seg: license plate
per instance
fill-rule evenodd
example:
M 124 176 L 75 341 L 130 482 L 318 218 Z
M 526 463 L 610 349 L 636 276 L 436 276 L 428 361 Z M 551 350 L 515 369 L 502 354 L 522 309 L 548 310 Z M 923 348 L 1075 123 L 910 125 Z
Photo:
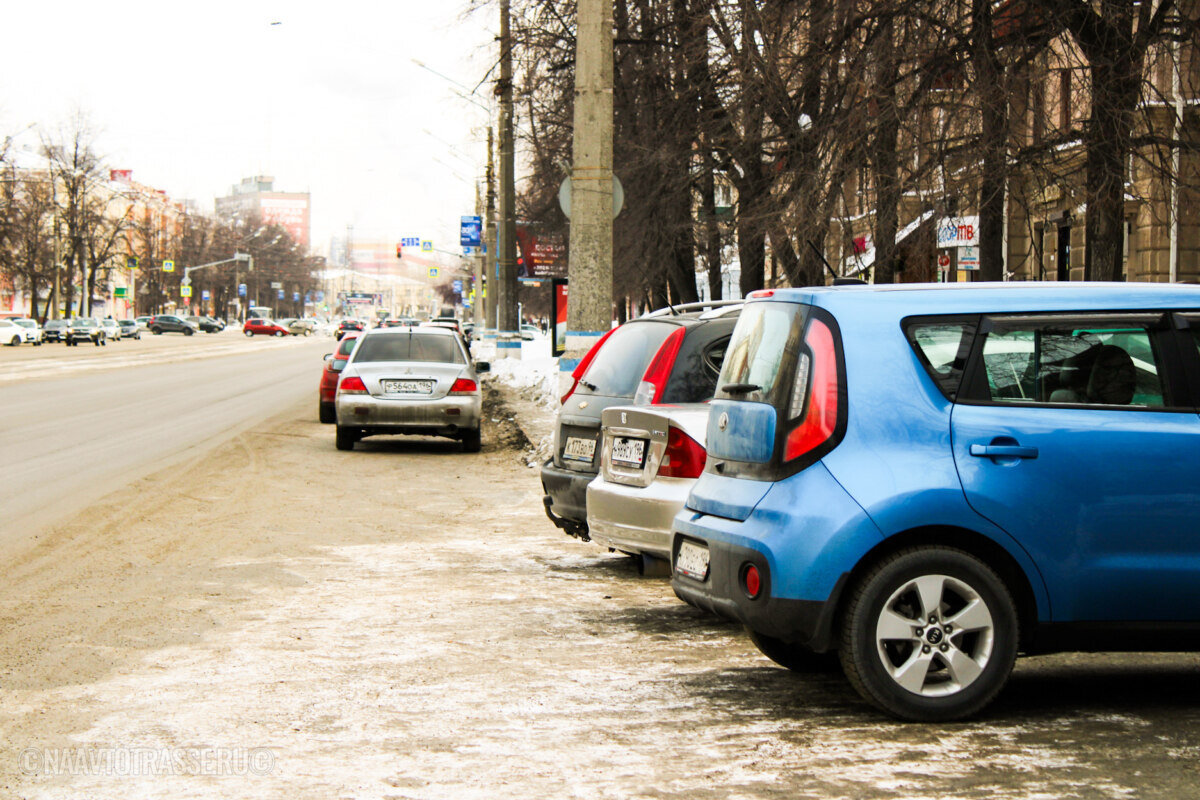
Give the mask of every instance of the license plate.
M 614 464 L 638 468 L 642 467 L 646 443 L 646 439 L 641 439 L 622 437 L 617 437 L 613 440 L 610 454 L 611 460 Z
M 435 381 L 431 380 L 381 380 L 381 387 L 384 393 L 389 394 L 431 394 L 435 385 Z
M 706 580 L 709 568 L 709 552 L 706 546 L 685 540 L 680 545 L 676 560 L 675 569 L 676 573 L 701 581 Z
M 562 457 L 566 460 L 572 460 L 590 463 L 593 461 L 596 444 L 596 440 L 576 437 L 568 437 L 565 444 Z

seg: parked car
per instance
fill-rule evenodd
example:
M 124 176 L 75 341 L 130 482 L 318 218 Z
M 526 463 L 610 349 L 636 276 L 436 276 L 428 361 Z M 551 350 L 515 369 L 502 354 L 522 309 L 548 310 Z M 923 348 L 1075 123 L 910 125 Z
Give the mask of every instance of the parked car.
M 1071 650 L 1197 649 L 1200 642 L 1200 545 L 1196 523 L 1200 453 L 1200 286 L 1072 283 L 870 287 L 780 290 L 755 293 L 741 315 L 720 377 L 707 428 L 708 464 L 673 526 L 673 587 L 681 598 L 744 623 L 768 658 L 801 670 L 821 654 L 836 652 L 850 681 L 865 699 L 891 715 L 910 720 L 955 720 L 983 709 L 1005 685 L 1016 655 Z
M 194 323 L 175 315 L 160 314 L 152 317 L 147 324 L 151 334 L 158 335 L 169 332 L 178 332 L 190 336 L 199 331 L 199 327 Z
M 117 321 L 111 318 L 106 318 L 99 321 L 105 333 L 105 337 L 107 341 L 119 341 L 122 337 L 121 329 Z
M 125 319 L 117 321 L 122 338 L 132 338 L 136 340 L 140 340 L 141 329 L 138 323 L 134 320 Z
M 533 341 L 540 332 L 536 325 L 522 324 L 520 327 L 520 339 L 527 341 Z
M 24 329 L 20 326 L 12 318 L 0 318 L 0 343 L 11 346 L 18 346 L 25 340 L 26 336 Z
M 224 328 L 221 324 L 209 317 L 205 316 L 192 315 L 184 318 L 187 322 L 194 324 L 199 332 L 212 333 L 218 333 Z
M 106 345 L 107 339 L 105 330 L 98 320 L 88 317 L 78 317 L 67 320 L 62 334 L 67 345 L 77 345 L 81 342 L 90 342 L 97 346 Z
M 349 450 L 365 436 L 388 434 L 408 434 L 449 437 L 461 440 L 464 452 L 477 452 L 481 446 L 481 395 L 477 375 L 491 369 L 487 361 L 472 364 L 459 336 L 448 330 L 437 328 L 417 328 L 408 330 L 373 329 L 360 336 L 341 374 L 335 398 L 337 450 Z
M 258 335 L 267 335 L 281 337 L 289 335 L 290 331 L 286 328 L 269 319 L 253 317 L 246 320 L 243 326 L 243 333 L 248 337 L 252 337 Z
M 552 457 L 540 468 L 546 512 L 552 522 L 567 533 L 589 541 L 586 505 L 587 485 L 595 478 L 600 467 L 595 454 L 600 441 L 602 413 L 606 408 L 631 404 L 646 405 L 703 401 L 713 395 L 720 364 L 740 309 L 740 302 L 668 308 L 631 321 L 610 331 L 593 347 L 573 372 L 573 386 L 564 397 L 555 424 Z
M 67 325 L 67 321 L 62 319 L 54 319 L 46 321 L 42 329 L 43 341 L 66 341 L 65 332 Z
M 140 330 L 145 331 L 149 330 L 149 326 L 150 320 L 154 317 L 147 315 L 135 317 L 135 320 Z
M 11 318 L 13 322 L 22 329 L 23 341 L 34 344 L 36 346 L 40 346 L 44 339 L 43 332 L 36 320 L 29 318 Z
M 356 344 L 359 334 L 355 332 L 348 332 L 338 343 L 336 350 L 332 353 L 326 355 L 319 386 L 319 421 L 328 425 L 336 422 L 335 396 L 338 380 L 345 365 Z
M 603 410 L 599 474 L 586 487 L 586 507 L 588 534 L 595 543 L 639 558 L 639 569 L 644 574 L 668 577 L 673 518 L 684 506 L 691 487 L 700 476 L 706 463 L 705 438 L 709 407 L 705 402 L 650 406 L 616 406 Z
M 388 318 L 381 321 L 376 327 L 390 328 L 403 327 L 413 327 L 419 324 L 417 320 L 410 318 Z

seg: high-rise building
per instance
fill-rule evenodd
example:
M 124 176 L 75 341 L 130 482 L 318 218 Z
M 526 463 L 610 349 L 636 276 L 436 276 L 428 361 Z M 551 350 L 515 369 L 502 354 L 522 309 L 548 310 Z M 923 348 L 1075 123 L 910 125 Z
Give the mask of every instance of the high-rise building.
M 310 194 L 306 192 L 283 192 L 274 190 L 274 177 L 261 175 L 246 178 L 232 187 L 229 195 L 216 199 L 215 205 L 218 216 L 227 219 L 237 216 L 259 216 L 264 223 L 277 224 L 287 229 L 292 238 L 307 249 L 310 244 Z

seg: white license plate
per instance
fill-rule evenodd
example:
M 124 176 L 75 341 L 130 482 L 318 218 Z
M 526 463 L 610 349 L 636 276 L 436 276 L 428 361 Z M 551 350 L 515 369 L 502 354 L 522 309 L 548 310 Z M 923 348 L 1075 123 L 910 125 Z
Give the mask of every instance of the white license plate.
M 617 437 L 613 439 L 610 453 L 611 461 L 615 464 L 641 468 L 645 450 L 646 440 L 626 437 Z
M 593 461 L 596 444 L 595 439 L 587 439 L 576 437 L 568 437 L 565 443 L 563 454 L 563 458 L 567 460 L 572 460 L 590 463 Z
M 680 545 L 676 560 L 675 569 L 676 573 L 701 581 L 706 580 L 709 568 L 709 552 L 707 547 L 684 539 Z
M 432 394 L 436 382 L 432 380 L 381 380 L 381 387 L 384 393 L 389 394 Z

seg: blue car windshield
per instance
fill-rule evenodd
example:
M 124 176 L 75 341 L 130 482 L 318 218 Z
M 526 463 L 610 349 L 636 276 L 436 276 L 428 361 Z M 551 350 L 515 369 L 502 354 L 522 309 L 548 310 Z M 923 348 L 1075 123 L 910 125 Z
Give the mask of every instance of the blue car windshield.
M 803 306 L 791 303 L 769 302 L 750 302 L 743 308 L 732 336 L 717 384 L 718 392 L 724 386 L 736 384 L 757 388 L 741 395 L 747 399 L 766 399 L 771 397 L 791 352 L 794 360 L 795 336 L 798 318 L 802 317 Z

